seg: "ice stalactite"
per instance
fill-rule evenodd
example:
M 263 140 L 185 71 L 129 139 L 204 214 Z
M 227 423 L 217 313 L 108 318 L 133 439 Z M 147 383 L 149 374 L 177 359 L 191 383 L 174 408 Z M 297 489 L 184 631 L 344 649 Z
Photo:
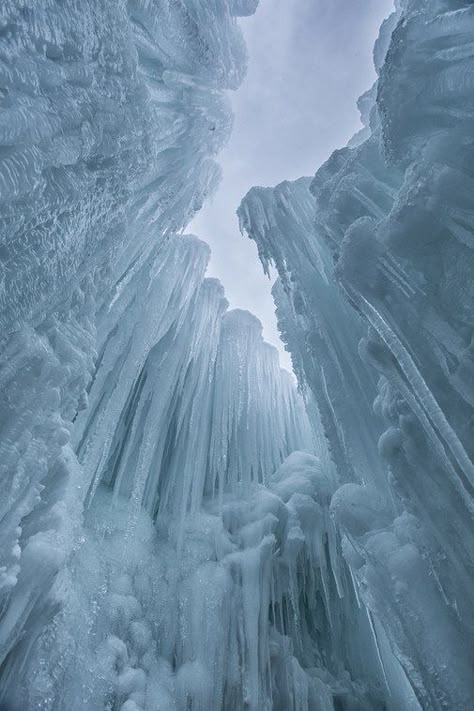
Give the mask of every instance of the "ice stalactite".
M 281 277 L 274 291 L 281 325 L 301 381 L 306 381 L 316 395 L 342 487 L 333 496 L 332 511 L 344 538 L 344 551 L 364 601 L 404 669 L 423 709 L 471 709 L 474 693 L 470 664 L 473 654 L 472 586 L 473 582 L 472 424 L 473 418 L 472 341 L 472 243 L 474 205 L 471 192 L 473 147 L 471 4 L 450 1 L 429 3 L 405 0 L 383 25 L 374 56 L 379 79 L 359 103 L 366 126 L 345 149 L 335 152 L 311 181 L 305 179 L 270 190 L 253 188 L 238 209 L 242 227 L 258 244 L 264 266 L 273 261 Z M 357 326 L 361 361 L 354 356 L 354 343 L 343 319 L 345 306 L 327 314 L 320 293 L 323 283 L 320 264 L 329 254 L 335 266 L 325 273 L 333 304 L 343 299 L 354 309 L 349 319 Z M 338 379 L 324 380 L 328 387 L 322 399 L 323 376 L 334 330 L 353 360 Z M 381 430 L 378 462 L 367 462 L 367 447 L 362 460 L 350 443 L 365 428 L 375 446 Z M 374 396 L 375 419 L 357 393 L 370 368 L 379 378 Z M 363 423 L 344 414 L 348 402 L 357 406 Z M 349 468 L 338 454 L 341 440 L 351 454 Z
M 274 287 L 280 331 L 291 353 L 295 370 L 302 384 L 307 383 L 318 405 L 332 457 L 343 477 L 365 482 L 372 480 L 382 487 L 385 480 L 377 449 L 377 434 L 383 431 L 372 409 L 372 404 L 376 391 L 376 380 L 370 370 L 359 363 L 358 345 L 363 333 L 363 326 L 332 282 L 333 259 L 330 249 L 322 239 L 314 236 L 315 200 L 309 191 L 310 179 L 303 178 L 293 183 L 284 183 L 275 188 L 253 188 L 238 211 L 241 228 L 257 240 L 260 256 L 266 269 L 271 261 L 279 270 L 279 279 Z
M 171 307 L 161 312 L 168 328 L 150 351 L 115 408 L 110 402 L 120 395 L 107 383 L 111 372 L 119 373 L 119 365 L 112 359 L 125 352 L 109 343 L 103 358 L 102 376 L 93 381 L 84 418 L 79 460 L 85 472 L 94 472 L 87 494 L 84 521 L 72 553 L 55 581 L 52 594 L 62 605 L 29 651 L 16 648 L 6 661 L 2 683 L 6 698 L 22 707 L 156 709 L 271 707 L 270 621 L 271 579 L 287 534 L 287 493 L 273 494 L 271 482 L 265 486 L 252 476 L 268 461 L 277 468 L 293 449 L 313 449 L 312 431 L 294 382 L 280 369 L 275 350 L 263 342 L 260 323 L 248 312 L 227 311 L 221 285 L 215 280 L 203 279 L 187 303 L 185 316 L 178 310 L 170 326 Z M 324 476 L 314 455 L 299 453 L 279 476 L 294 475 L 303 499 L 318 498 L 318 480 Z M 314 537 L 302 536 L 301 545 L 316 545 L 325 577 L 330 569 L 324 546 L 325 526 L 333 527 L 328 512 L 327 484 L 321 488 L 326 515 Z M 219 462 L 235 447 L 248 454 L 235 466 L 233 457 L 219 491 L 209 463 L 210 452 L 222 452 Z M 186 250 L 190 265 L 196 263 L 196 249 L 207 257 L 209 249 L 195 238 L 178 240 L 168 249 Z M 257 389 L 261 378 L 270 393 L 266 400 L 244 391 L 237 412 L 233 408 L 243 378 Z M 272 426 L 282 437 L 272 439 L 273 449 L 261 450 L 254 443 L 255 433 Z M 91 470 L 86 453 L 105 441 L 111 442 Z M 243 359 L 228 359 L 229 339 L 242 350 Z M 16 681 L 19 664 L 27 681 L 19 690 Z M 154 286 L 168 297 L 166 280 L 157 280 Z M 108 424 L 106 438 L 97 423 Z M 102 403 L 107 412 L 102 418 L 97 410 Z M 225 375 L 216 365 L 225 360 Z M 240 340 L 246 329 L 250 338 Z M 78 633 L 78 619 L 85 621 Z M 124 375 L 117 383 L 128 383 Z M 232 421 L 232 432 L 224 429 Z
M 215 428 L 210 452 L 210 465 L 215 487 L 222 493 L 227 487 L 246 486 L 256 482 L 265 483 L 268 476 L 274 472 L 289 453 L 300 448 L 298 443 L 306 442 L 310 450 L 314 449 L 313 436 L 306 416 L 301 409 L 304 405 L 302 399 L 294 397 L 294 382 L 290 374 L 279 369 L 277 349 L 263 342 L 261 324 L 251 313 L 234 310 L 226 315 L 223 321 L 220 345 L 216 366 L 216 391 L 212 421 Z M 280 376 L 269 381 L 268 375 L 273 372 L 280 372 Z M 236 378 L 229 378 L 229 373 L 236 370 Z

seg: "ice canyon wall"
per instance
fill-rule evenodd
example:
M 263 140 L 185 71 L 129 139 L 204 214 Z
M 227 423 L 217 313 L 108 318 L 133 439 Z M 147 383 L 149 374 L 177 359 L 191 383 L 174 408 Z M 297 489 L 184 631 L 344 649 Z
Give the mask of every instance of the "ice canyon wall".
M 315 393 L 328 443 L 336 463 L 341 486 L 332 498 L 331 509 L 344 537 L 344 552 L 362 598 L 382 627 L 424 709 L 468 709 L 473 703 L 473 500 L 473 280 L 473 244 L 474 198 L 471 190 L 474 124 L 472 105 L 474 8 L 471 2 L 402 0 L 393 15 L 383 24 L 374 55 L 379 80 L 359 103 L 365 127 L 347 147 L 335 152 L 312 178 L 282 184 L 273 189 L 253 188 L 238 209 L 242 229 L 257 242 L 263 265 L 275 264 L 280 275 L 274 291 L 280 325 L 300 380 Z

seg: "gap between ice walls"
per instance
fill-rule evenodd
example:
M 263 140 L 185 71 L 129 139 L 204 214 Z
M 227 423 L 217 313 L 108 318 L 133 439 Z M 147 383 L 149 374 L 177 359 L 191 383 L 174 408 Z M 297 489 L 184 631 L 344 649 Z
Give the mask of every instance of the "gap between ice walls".
M 401 664 L 422 709 L 470 709 L 474 706 L 473 533 L 474 380 L 473 323 L 474 142 L 473 3 L 454 0 L 400 0 L 393 14 L 383 25 L 373 53 L 379 80 L 358 102 L 365 128 L 344 148 L 334 153 L 312 179 L 305 178 L 270 189 L 252 188 L 238 210 L 242 230 L 256 241 L 265 270 L 273 262 L 280 276 L 273 290 L 280 327 L 300 382 L 314 394 L 341 488 L 332 496 L 331 511 L 343 539 L 343 551 L 359 594 Z

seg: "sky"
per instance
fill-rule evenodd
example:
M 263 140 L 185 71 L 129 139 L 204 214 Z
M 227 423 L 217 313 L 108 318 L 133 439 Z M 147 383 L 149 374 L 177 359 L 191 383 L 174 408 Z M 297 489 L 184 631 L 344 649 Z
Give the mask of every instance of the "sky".
M 262 321 L 265 339 L 278 348 L 282 365 L 291 370 L 291 362 L 279 338 L 270 290 L 272 282 L 264 276 L 255 244 L 239 232 L 236 209 L 247 191 L 254 185 L 271 186 L 306 175 L 313 175 L 334 149 L 342 147 L 360 127 L 356 100 L 375 80 L 371 51 L 381 22 L 390 12 L 394 0 L 261 0 L 256 15 L 239 20 L 248 46 L 249 64 L 247 76 L 239 90 L 230 95 L 235 118 L 231 139 L 218 158 L 223 170 L 223 178 L 215 197 L 206 204 L 188 229 L 210 244 L 213 253 L 207 276 L 218 277 L 224 285 L 230 307 L 250 310 Z

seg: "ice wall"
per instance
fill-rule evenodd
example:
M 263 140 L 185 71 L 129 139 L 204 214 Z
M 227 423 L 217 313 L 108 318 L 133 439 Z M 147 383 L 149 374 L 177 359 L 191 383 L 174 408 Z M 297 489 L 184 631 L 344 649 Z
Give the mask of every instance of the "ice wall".
M 274 290 L 280 324 L 301 381 L 306 381 L 315 394 L 341 485 L 332 500 L 332 512 L 344 536 L 344 551 L 364 601 L 382 629 L 424 709 L 471 709 L 474 697 L 471 663 L 473 656 L 472 586 L 473 582 L 472 491 L 473 456 L 472 247 L 474 208 L 471 189 L 473 144 L 472 79 L 472 3 L 405 0 L 383 26 L 373 54 L 379 77 L 375 86 L 359 101 L 365 127 L 346 148 L 335 152 L 313 178 L 280 185 L 273 190 L 253 188 L 238 209 L 242 228 L 257 243 L 264 266 L 274 262 L 281 277 Z M 375 400 L 373 413 L 361 391 Z M 363 443 L 363 451 L 352 444 L 356 439 Z
M 370 369 L 361 367 L 358 356 L 358 344 L 363 332 L 363 325 L 332 282 L 333 256 L 322 236 L 314 230 L 315 200 L 309 190 L 311 180 L 303 178 L 293 183 L 284 183 L 274 188 L 252 188 L 239 211 L 240 227 L 256 239 L 261 259 L 267 272 L 270 262 L 276 265 L 280 276 L 274 288 L 278 320 L 283 339 L 291 353 L 295 371 L 301 383 L 309 386 L 317 402 L 332 457 L 345 480 L 372 481 L 383 487 L 386 480 L 377 449 L 377 439 L 383 430 L 371 407 L 376 391 L 376 381 Z
M 32 635 L 31 622 L 16 625 L 21 631 L 2 668 L 2 695 L 15 708 L 165 709 L 264 708 L 273 693 L 269 655 L 270 580 L 287 532 L 286 494 L 272 495 L 270 484 L 262 485 L 274 469 L 262 473 L 262 466 L 278 467 L 293 449 L 314 449 L 313 435 L 302 400 L 291 377 L 280 369 L 276 351 L 263 341 L 260 323 L 248 312 L 228 311 L 222 288 L 217 280 L 203 279 L 209 248 L 194 237 L 173 240 L 161 253 L 162 278 L 152 280 L 147 294 L 155 342 L 132 378 L 136 335 L 124 344 L 121 337 L 130 331 L 127 311 L 110 336 L 105 334 L 101 365 L 90 384 L 87 407 L 77 418 L 72 431 L 78 455 L 76 493 L 87 504 L 70 552 L 46 598 L 57 603 L 54 618 L 35 609 L 37 641 Z M 319 461 L 301 451 L 286 470 L 304 495 L 318 495 Z M 328 512 L 329 499 L 323 487 L 326 523 L 319 521 L 318 555 L 324 560 L 323 574 L 328 575 L 323 542 L 326 527 L 333 531 Z M 262 448 L 255 446 L 255 435 L 267 428 L 275 434 Z M 197 284 L 193 290 L 183 288 L 192 273 Z M 268 398 L 251 397 L 266 386 Z M 31 556 L 31 573 L 36 577 L 37 559 Z M 291 641 L 284 639 L 279 654 L 283 655 Z M 228 357 L 237 346 L 243 358 Z M 334 538 L 333 565 L 339 565 Z M 308 535 L 306 545 L 316 545 L 316 539 Z M 260 620 L 261 632 L 255 631 L 255 619 Z M 252 391 L 243 389 L 242 380 L 252 386 Z M 200 258 L 203 266 L 201 275 L 196 267 Z M 67 500 L 60 506 L 70 514 Z M 132 323 L 137 313 L 129 306 Z
M 2 692 L 10 682 L 16 687 L 35 642 L 67 596 L 57 577 L 82 535 L 82 506 L 91 502 L 100 480 L 112 484 L 119 494 L 130 486 L 135 515 L 145 496 L 151 509 L 156 503 L 144 488 L 156 439 L 167 458 L 174 435 L 152 433 L 153 418 L 140 433 L 141 456 L 136 460 L 136 437 L 150 403 L 136 403 L 146 379 L 148 389 L 158 369 L 162 382 L 151 415 L 167 417 L 180 434 L 191 422 L 186 407 L 210 382 L 224 300 L 219 286 L 203 280 L 209 252 L 198 240 L 175 238 L 216 184 L 220 172 L 213 158 L 229 133 L 231 118 L 224 91 L 237 87 L 245 72 L 245 48 L 235 17 L 255 11 L 256 2 L 145 1 L 66 2 L 5 0 L 0 7 L 0 461 L 2 489 L 0 523 L 0 652 Z M 188 448 L 208 445 L 197 426 Z M 185 335 L 194 313 L 203 330 Z M 182 359 L 169 363 L 173 345 Z M 188 403 L 179 402 L 185 391 Z
M 241 35 L 232 16 L 236 8 L 228 3 L 164 2 L 66 2 L 59 12 L 56 3 L 45 0 L 29 6 L 14 0 L 2 3 L 2 117 L 0 138 L 2 147 L 2 218 L 1 229 L 5 269 L 2 281 L 2 335 L 7 337 L 19 322 L 41 319 L 46 308 L 70 295 L 72 279 L 79 284 L 86 274 L 99 274 L 104 299 L 135 263 L 143 259 L 151 243 L 162 241 L 168 232 L 182 229 L 214 184 L 219 170 L 212 160 L 230 128 L 230 113 L 222 90 L 237 87 L 245 71 L 245 52 Z

